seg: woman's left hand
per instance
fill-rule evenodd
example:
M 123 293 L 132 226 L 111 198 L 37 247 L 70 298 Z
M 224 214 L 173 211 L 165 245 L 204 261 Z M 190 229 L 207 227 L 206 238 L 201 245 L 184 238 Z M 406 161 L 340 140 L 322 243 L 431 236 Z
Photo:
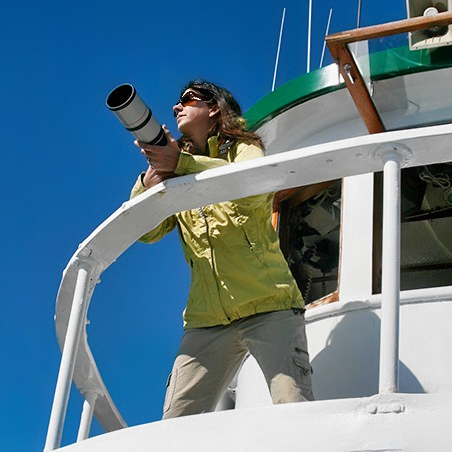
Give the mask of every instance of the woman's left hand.
M 180 152 L 181 152 L 175 139 L 165 125 L 162 125 L 163 129 L 167 138 L 168 143 L 164 146 L 159 146 L 151 145 L 136 141 L 134 143 L 137 147 L 141 148 L 141 152 L 147 159 L 149 164 L 158 172 L 174 172 L 177 166 Z

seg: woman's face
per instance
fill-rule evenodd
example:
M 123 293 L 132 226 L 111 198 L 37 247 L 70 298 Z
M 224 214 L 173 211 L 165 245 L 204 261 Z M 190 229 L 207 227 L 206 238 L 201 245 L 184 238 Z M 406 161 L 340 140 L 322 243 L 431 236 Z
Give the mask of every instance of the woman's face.
M 210 106 L 202 100 L 202 95 L 196 92 L 196 89 L 188 88 L 183 94 L 180 100 L 173 108 L 177 120 L 178 130 L 183 134 L 189 137 L 195 136 L 199 134 L 208 134 L 216 124 L 219 112 L 218 108 L 215 104 Z

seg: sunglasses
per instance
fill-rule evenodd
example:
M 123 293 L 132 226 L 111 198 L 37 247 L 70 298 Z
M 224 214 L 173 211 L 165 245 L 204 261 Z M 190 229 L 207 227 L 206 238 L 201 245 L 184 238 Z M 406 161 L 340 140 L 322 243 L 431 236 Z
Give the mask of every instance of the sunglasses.
M 195 106 L 198 101 L 202 101 L 203 99 L 197 94 L 193 92 L 190 91 L 186 93 L 179 99 L 178 103 L 180 103 L 183 107 L 188 106 Z
M 202 94 L 196 93 L 192 91 L 188 91 L 179 99 L 178 103 L 180 103 L 183 107 L 188 106 L 195 106 L 198 101 L 202 101 L 207 103 L 213 99 L 213 94 L 209 92 L 205 94 Z

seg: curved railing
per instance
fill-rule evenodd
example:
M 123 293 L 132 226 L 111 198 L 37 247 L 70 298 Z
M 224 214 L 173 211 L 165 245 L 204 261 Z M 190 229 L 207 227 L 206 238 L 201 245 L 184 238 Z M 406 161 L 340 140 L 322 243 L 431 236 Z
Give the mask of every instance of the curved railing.
M 167 180 L 124 204 L 105 221 L 81 244 L 64 271 L 56 302 L 56 325 L 58 341 L 62 350 L 62 357 L 49 426 L 45 450 L 53 450 L 59 447 L 72 378 L 86 400 L 79 432 L 79 439 L 87 438 L 93 413 L 107 432 L 127 426 L 110 397 L 98 370 L 88 344 L 85 327 L 88 305 L 100 274 L 140 237 L 176 212 L 223 201 L 365 173 L 383 171 L 388 174 L 385 191 L 391 191 L 397 184 L 397 173 L 401 167 L 417 166 L 450 161 L 450 144 L 452 140 L 452 124 L 437 126 L 376 134 L 317 145 L 205 171 L 200 173 Z M 383 248 L 383 273 L 399 273 L 397 256 L 386 255 Z M 392 206 L 384 206 L 386 217 L 391 218 L 394 235 L 398 234 L 396 213 L 391 212 Z M 389 300 L 399 296 L 398 288 L 388 284 Z

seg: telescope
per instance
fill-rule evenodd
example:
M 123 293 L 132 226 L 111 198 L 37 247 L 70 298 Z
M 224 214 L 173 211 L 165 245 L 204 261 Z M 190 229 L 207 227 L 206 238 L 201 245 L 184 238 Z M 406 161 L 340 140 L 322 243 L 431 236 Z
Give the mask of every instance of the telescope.
M 132 84 L 122 84 L 112 90 L 106 100 L 106 104 L 109 109 L 114 112 L 125 128 L 140 142 L 153 145 L 163 146 L 167 144 L 167 138 L 162 127 L 153 116 L 151 110 L 140 97 Z

